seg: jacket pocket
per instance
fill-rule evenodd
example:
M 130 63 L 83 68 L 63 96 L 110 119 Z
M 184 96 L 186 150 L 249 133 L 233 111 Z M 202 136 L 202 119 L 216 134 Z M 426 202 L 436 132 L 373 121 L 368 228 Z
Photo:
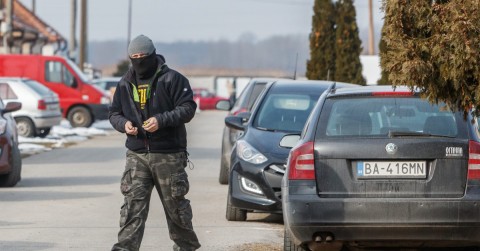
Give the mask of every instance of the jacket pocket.
M 183 169 L 181 172 L 171 174 L 171 190 L 172 196 L 174 199 L 179 198 L 184 196 L 188 193 L 189 189 L 188 175 L 187 174 Z

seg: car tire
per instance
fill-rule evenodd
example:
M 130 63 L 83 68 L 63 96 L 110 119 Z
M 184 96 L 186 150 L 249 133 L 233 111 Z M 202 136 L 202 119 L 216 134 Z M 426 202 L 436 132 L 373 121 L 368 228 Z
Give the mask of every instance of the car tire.
M 89 110 L 86 107 L 78 106 L 73 108 L 68 112 L 67 118 L 70 123 L 72 127 L 90 127 L 93 122 L 93 117 Z
M 224 158 L 223 149 L 222 151 L 221 162 L 220 166 L 219 183 L 222 184 L 228 184 L 229 182 L 229 168 Z
M 36 136 L 37 135 L 39 137 L 44 138 L 50 133 L 51 129 L 52 128 L 45 128 L 41 129 L 37 130 Z
M 20 152 L 17 144 L 15 142 L 11 150 L 11 154 L 9 158 L 9 163 L 11 166 L 11 172 L 7 174 L 1 175 L 0 176 L 0 187 L 12 187 L 16 185 L 21 179 L 21 175 L 22 163 Z
M 18 135 L 22 136 L 23 137 L 34 137 L 35 135 L 36 130 L 34 125 L 31 119 L 24 117 L 18 117 L 20 118 L 15 118 Z
M 227 199 L 226 218 L 229 221 L 245 221 L 247 217 L 247 211 L 245 210 L 233 207 L 230 203 L 229 198 Z
M 305 251 L 307 250 L 299 246 L 295 245 L 287 231 L 285 229 L 284 234 L 284 251 Z

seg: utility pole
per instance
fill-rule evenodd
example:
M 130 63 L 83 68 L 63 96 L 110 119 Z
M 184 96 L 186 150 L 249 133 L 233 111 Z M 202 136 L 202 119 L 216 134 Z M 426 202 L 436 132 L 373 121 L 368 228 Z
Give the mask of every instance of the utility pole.
M 6 10 L 5 14 L 5 18 L 6 24 L 4 32 L 3 39 L 4 53 L 8 54 L 11 53 L 11 49 L 8 43 L 9 38 L 11 35 L 13 28 L 13 21 L 12 23 L 13 17 L 13 0 L 5 0 L 6 4 L 5 9 Z
M 130 42 L 131 36 L 131 31 L 132 15 L 132 0 L 127 0 L 129 1 L 128 10 L 128 29 L 127 33 L 128 31 L 127 38 L 127 49 Z
M 369 47 L 368 45 L 369 51 L 369 55 L 373 55 L 375 54 L 374 39 L 374 32 L 373 13 L 373 7 L 372 0 L 368 0 L 369 2 Z
M 81 0 L 81 19 L 80 26 L 81 24 L 80 31 L 80 45 L 79 66 L 82 71 L 84 70 L 84 65 L 86 61 L 87 45 L 86 46 L 87 40 L 87 0 Z
M 77 10 L 77 0 L 71 0 L 71 25 L 70 34 L 69 53 L 69 57 L 72 58 L 74 57 L 76 48 L 76 22 L 77 14 L 76 16 Z
M 32 13 L 35 14 L 36 12 L 36 0 L 32 0 Z

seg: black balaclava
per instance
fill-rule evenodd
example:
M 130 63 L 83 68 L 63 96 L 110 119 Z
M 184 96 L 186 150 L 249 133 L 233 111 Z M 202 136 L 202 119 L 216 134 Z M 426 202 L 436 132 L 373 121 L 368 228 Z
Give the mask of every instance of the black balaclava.
M 147 79 L 153 76 L 157 70 L 158 64 L 156 57 L 155 48 L 151 39 L 143 35 L 139 35 L 133 39 L 130 43 L 128 47 L 128 54 L 130 58 L 133 68 L 138 78 L 143 79 Z M 141 58 L 132 58 L 131 56 L 135 54 L 139 54 L 148 55 L 148 56 Z
M 132 65 L 132 66 L 135 71 L 135 72 L 140 79 L 147 79 L 153 76 L 158 68 L 158 64 L 155 51 L 154 52 L 147 56 L 142 58 L 130 58 Z

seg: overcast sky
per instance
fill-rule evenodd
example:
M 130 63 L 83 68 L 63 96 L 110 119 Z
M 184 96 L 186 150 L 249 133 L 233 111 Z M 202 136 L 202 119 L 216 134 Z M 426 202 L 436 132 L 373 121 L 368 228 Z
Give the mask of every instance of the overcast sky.
M 180 40 L 197 41 L 201 40 L 206 41 L 225 39 L 234 41 L 244 34 L 250 34 L 257 39 L 263 39 L 274 35 L 309 34 L 311 30 L 311 24 L 314 0 L 154 0 L 132 0 L 132 38 L 139 34 L 144 34 L 150 37 L 156 42 L 171 42 Z M 127 39 L 128 13 L 128 0 L 89 0 L 88 5 L 89 18 L 88 23 L 88 41 L 100 41 L 120 39 Z M 69 40 L 70 28 L 70 0 L 56 0 L 40 1 L 36 0 L 36 13 L 47 23 L 52 26 Z M 355 4 L 357 8 L 357 21 L 361 31 L 368 28 L 368 0 L 356 0 Z M 377 31 L 381 28 L 383 15 L 380 10 L 381 0 L 374 0 L 374 17 Z M 33 0 L 19 0 L 30 8 Z

